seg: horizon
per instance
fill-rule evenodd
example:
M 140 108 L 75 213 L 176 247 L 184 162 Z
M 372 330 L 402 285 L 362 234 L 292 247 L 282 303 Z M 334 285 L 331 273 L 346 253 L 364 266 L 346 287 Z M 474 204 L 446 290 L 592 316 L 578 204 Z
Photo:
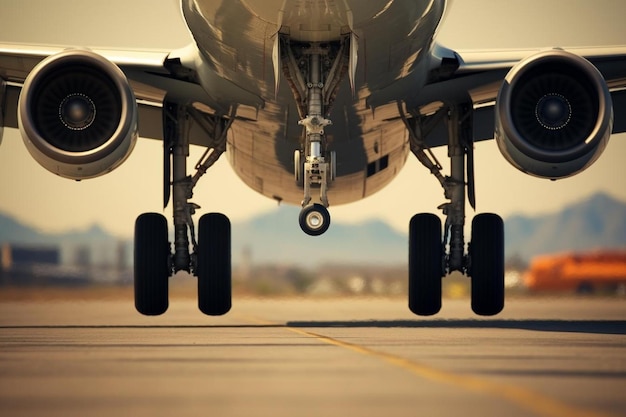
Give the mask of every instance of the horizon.
M 248 265 L 277 265 L 307 269 L 333 265 L 381 265 L 406 267 L 407 245 L 407 232 L 396 230 L 382 219 L 364 220 L 356 224 L 338 223 L 323 236 L 312 239 L 290 226 L 286 216 L 298 211 L 297 207 L 284 206 L 269 212 L 257 214 L 254 218 L 233 223 L 232 236 L 232 265 L 238 267 Z M 558 212 L 530 217 L 514 215 L 505 219 L 505 254 L 508 264 L 514 268 L 529 262 L 537 256 L 562 253 L 585 253 L 601 251 L 626 251 L 626 237 L 623 219 L 626 214 L 626 201 L 616 199 L 605 193 L 600 192 L 573 205 L 568 205 Z M 92 266 L 112 267 L 119 264 L 119 255 L 123 253 L 123 265 L 129 266 L 133 264 L 132 236 L 112 235 L 104 226 L 96 224 L 51 234 L 43 232 L 23 223 L 14 224 L 16 220 L 0 211 L 0 248 L 51 249 L 58 251 L 62 265 L 76 265 L 76 259 L 89 252 Z M 170 228 L 170 240 L 174 232 Z
M 0 217 L 4 217 L 21 226 L 32 230 L 40 234 L 48 236 L 87 233 L 95 230 L 99 232 L 104 232 L 107 238 L 122 240 L 133 240 L 132 232 L 125 235 L 119 235 L 110 230 L 103 224 L 96 220 L 92 223 L 83 225 L 76 227 L 70 226 L 64 229 L 49 231 L 38 228 L 36 224 L 32 224 L 26 221 L 22 221 L 12 214 L 0 208 Z M 531 220 L 536 220 L 545 217 L 559 214 L 573 207 L 585 204 L 599 197 L 605 197 L 613 201 L 626 206 L 626 198 L 619 198 L 601 190 L 595 193 L 563 206 L 553 211 L 548 211 L 541 213 L 530 214 L 516 213 L 503 217 L 505 223 L 511 219 L 524 218 Z M 278 205 L 265 211 L 257 212 L 250 217 L 236 220 L 232 223 L 239 226 L 248 223 L 253 223 L 266 218 L 272 217 L 282 210 L 290 210 L 297 214 L 299 211 L 299 207 L 290 205 Z M 357 220 L 353 222 L 342 220 L 334 221 L 333 224 L 344 226 L 366 226 L 372 224 L 383 224 L 395 233 L 407 235 L 409 230 L 399 230 L 393 227 L 393 225 L 385 219 L 372 217 Z M 170 233 L 173 229 L 173 225 L 169 225 Z M 0 240 L 0 245 L 8 242 Z M 443 218 L 442 214 L 438 213 Z

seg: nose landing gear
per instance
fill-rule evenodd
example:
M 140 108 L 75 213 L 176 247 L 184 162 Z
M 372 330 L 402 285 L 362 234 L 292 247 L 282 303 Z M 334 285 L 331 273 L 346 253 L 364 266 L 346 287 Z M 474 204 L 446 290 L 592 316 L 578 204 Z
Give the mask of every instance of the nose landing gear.
M 294 174 L 296 183 L 303 188 L 302 210 L 300 216 L 300 226 L 305 233 L 315 236 L 325 233 L 330 223 L 330 216 L 327 209 L 329 202 L 327 192 L 336 174 L 336 160 L 334 152 L 330 150 L 324 131 L 325 127 L 332 125 L 332 121 L 328 117 L 341 80 L 349 71 L 350 62 L 356 58 L 356 46 L 353 35 L 348 34 L 339 41 L 324 43 L 312 43 L 292 42 L 288 34 L 281 33 L 277 41 L 279 61 L 274 62 L 276 69 L 280 66 L 291 88 L 298 107 L 299 123 L 303 128 L 301 146 L 294 154 Z M 312 189 L 319 189 L 319 197 L 312 195 Z

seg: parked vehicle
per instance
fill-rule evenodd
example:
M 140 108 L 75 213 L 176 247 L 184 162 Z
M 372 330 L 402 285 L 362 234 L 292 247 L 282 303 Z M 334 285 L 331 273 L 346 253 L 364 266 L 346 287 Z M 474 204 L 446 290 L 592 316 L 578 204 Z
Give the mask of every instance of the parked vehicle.
M 620 251 L 600 251 L 584 253 L 565 253 L 535 257 L 531 262 L 530 266 L 524 277 L 525 286 L 531 291 L 573 291 L 581 293 L 590 293 L 598 290 L 618 292 L 626 292 L 626 250 Z

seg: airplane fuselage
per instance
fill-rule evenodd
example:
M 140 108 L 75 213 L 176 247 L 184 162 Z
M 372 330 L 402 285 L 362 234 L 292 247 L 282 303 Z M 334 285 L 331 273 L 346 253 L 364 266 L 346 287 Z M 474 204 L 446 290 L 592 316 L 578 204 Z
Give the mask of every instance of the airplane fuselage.
M 436 31 L 445 11 L 446 1 L 404 1 L 374 0 L 365 2 L 345 0 L 227 0 L 182 0 L 183 15 L 207 66 L 241 92 L 237 120 L 230 129 L 228 140 L 228 158 L 235 171 L 247 185 L 268 197 L 294 204 L 301 204 L 303 189 L 294 182 L 293 152 L 301 147 L 303 128 L 297 124 L 301 117 L 294 95 L 273 54 L 277 36 L 284 36 L 293 42 L 323 45 L 341 40 L 343 36 L 354 34 L 357 41 L 353 51 L 357 62 L 352 81 L 346 74 L 341 81 L 328 117 L 333 123 L 325 129 L 327 145 L 337 156 L 336 180 L 330 185 L 328 195 L 331 206 L 361 199 L 383 188 L 401 169 L 409 152 L 408 137 L 404 124 L 397 117 L 397 106 L 406 97 L 414 94 L 424 82 L 429 68 L 429 58 Z M 203 85 L 209 94 L 221 95 L 220 91 L 212 90 L 211 80 L 204 80 Z

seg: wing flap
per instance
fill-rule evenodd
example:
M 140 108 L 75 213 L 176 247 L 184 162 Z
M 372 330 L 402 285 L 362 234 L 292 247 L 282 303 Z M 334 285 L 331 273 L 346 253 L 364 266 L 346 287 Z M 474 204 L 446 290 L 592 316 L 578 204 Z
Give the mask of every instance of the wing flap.
M 529 56 L 547 49 L 555 49 L 553 48 L 537 48 L 533 49 L 490 50 L 459 50 L 455 51 L 459 61 L 459 66 L 456 72 L 457 75 L 511 68 L 516 63 Z M 573 47 L 559 48 L 586 58 L 594 64 L 599 64 L 607 62 L 613 62 L 626 61 L 626 45 L 618 46 L 584 47 Z
M 46 45 L 4 44 L 0 43 L 0 76 L 9 82 L 21 84 L 30 72 L 40 61 L 49 56 L 60 52 L 69 48 L 60 46 Z M 169 53 L 165 51 L 119 50 L 96 48 L 91 50 L 113 62 L 118 66 L 131 69 L 147 71 L 155 71 L 165 73 L 166 71 L 163 64 Z

